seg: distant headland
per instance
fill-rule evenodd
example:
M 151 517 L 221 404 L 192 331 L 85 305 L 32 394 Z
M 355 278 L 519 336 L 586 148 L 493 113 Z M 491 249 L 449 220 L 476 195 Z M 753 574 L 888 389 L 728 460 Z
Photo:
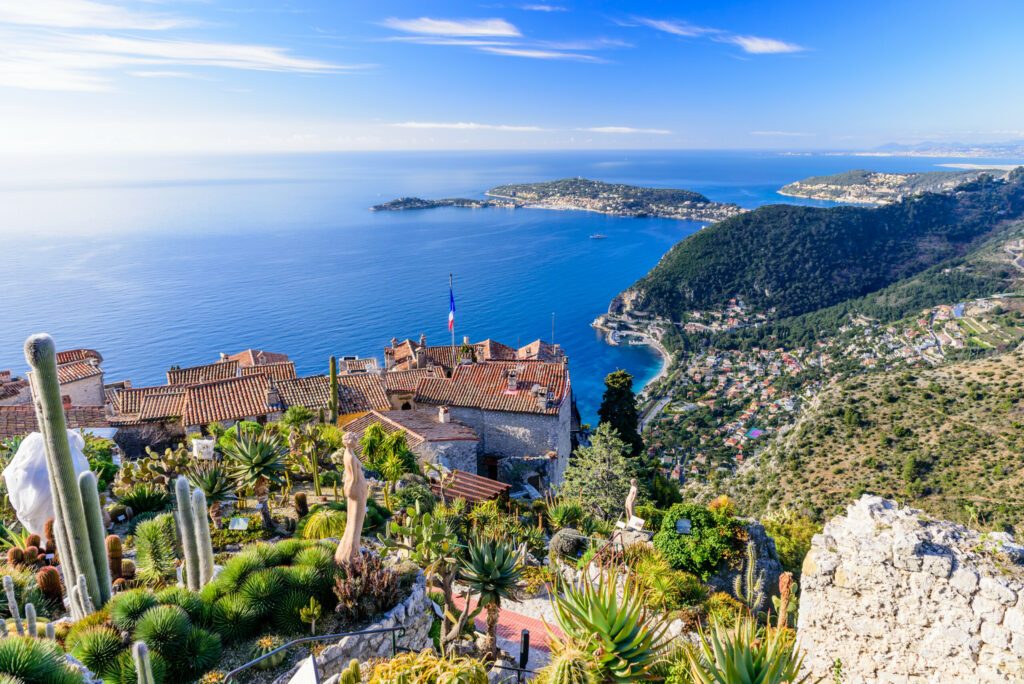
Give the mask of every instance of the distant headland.
M 472 208 L 537 208 L 561 210 L 582 210 L 617 216 L 670 218 L 684 220 L 714 222 L 743 213 L 745 209 L 733 204 L 715 202 L 699 193 L 683 189 L 651 188 L 621 184 L 615 184 L 581 178 L 568 178 L 554 181 L 496 186 L 485 193 L 491 200 L 453 198 L 430 200 L 412 197 L 398 199 L 371 207 L 372 211 L 393 211 L 447 207 Z
M 947 171 L 908 173 L 892 173 L 855 170 L 832 175 L 811 177 L 785 185 L 778 191 L 780 195 L 850 203 L 875 204 L 887 204 L 924 192 L 947 192 L 963 184 L 987 175 L 997 178 L 1004 178 L 1012 167 L 990 168 L 986 167 Z

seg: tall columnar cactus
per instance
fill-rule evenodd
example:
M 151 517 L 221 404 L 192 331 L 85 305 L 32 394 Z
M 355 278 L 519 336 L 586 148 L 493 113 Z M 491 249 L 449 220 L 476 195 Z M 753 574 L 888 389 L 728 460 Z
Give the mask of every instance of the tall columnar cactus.
M 204 586 L 213 579 L 214 567 L 213 551 L 209 525 L 207 500 L 204 492 L 197 487 L 192 494 L 192 513 L 197 545 L 198 564 L 200 581 L 200 585 Z
M 27 339 L 24 348 L 26 359 L 32 370 L 31 381 L 37 419 L 45 444 L 47 467 L 55 515 L 54 534 L 68 586 L 79 586 L 79 578 L 83 579 L 90 604 L 102 606 L 110 588 L 101 589 L 93 549 L 103 549 L 103 537 L 90 541 L 91 520 L 103 518 L 98 510 L 87 513 L 72 459 L 57 372 L 55 346 L 52 338 L 45 334 L 36 334 Z M 98 496 L 93 500 L 98 507 Z
M 331 356 L 329 360 L 330 393 L 328 407 L 330 411 L 331 424 L 337 425 L 339 414 L 339 388 L 337 364 L 337 360 L 335 356 Z
M 135 664 L 137 676 L 137 684 L 155 684 L 148 646 L 142 641 L 136 641 L 132 647 L 132 653 Z
M 106 556 L 111 580 L 115 582 L 122 577 L 123 549 L 122 541 L 118 535 L 112 534 L 106 537 Z
M 22 623 L 13 580 L 10 575 L 3 576 L 3 586 L 11 615 L 14 620 L 16 629 L 19 636 L 24 636 L 24 628 Z
M 185 569 L 186 583 L 189 589 L 197 592 L 201 587 L 198 550 L 189 484 L 187 478 L 180 475 L 175 482 L 175 496 L 176 500 L 178 529 L 185 557 Z
M 96 606 L 103 606 L 111 598 L 111 579 L 106 554 L 106 546 L 105 542 L 106 528 L 102 516 L 96 474 L 90 471 L 85 471 L 79 475 L 79 486 L 85 511 L 92 557 L 94 564 L 95 574 L 99 587 L 99 595 L 98 602 L 94 596 L 93 601 Z
M 757 566 L 756 544 L 752 540 L 747 542 L 746 557 L 742 571 L 735 578 L 733 587 L 736 598 L 743 602 L 752 613 L 757 613 L 761 608 L 765 600 L 764 585 L 765 579 L 763 570 L 758 573 Z
M 45 625 L 46 638 L 50 640 L 56 640 L 55 627 L 54 622 L 47 622 Z
M 26 623 L 26 633 L 31 638 L 37 637 L 37 618 L 36 611 L 32 603 L 27 603 L 25 607 Z

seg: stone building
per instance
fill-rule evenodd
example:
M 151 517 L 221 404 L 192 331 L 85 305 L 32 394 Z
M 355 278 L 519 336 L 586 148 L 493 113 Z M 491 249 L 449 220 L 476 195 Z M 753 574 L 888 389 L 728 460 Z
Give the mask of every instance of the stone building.
M 451 419 L 446 407 L 404 410 L 372 411 L 342 426 L 345 431 L 354 433 L 361 439 L 369 425 L 378 424 L 389 434 L 399 431 L 405 434 L 407 443 L 420 462 L 439 465 L 449 470 L 458 470 L 475 474 L 478 466 L 479 439 L 475 431 L 469 427 Z

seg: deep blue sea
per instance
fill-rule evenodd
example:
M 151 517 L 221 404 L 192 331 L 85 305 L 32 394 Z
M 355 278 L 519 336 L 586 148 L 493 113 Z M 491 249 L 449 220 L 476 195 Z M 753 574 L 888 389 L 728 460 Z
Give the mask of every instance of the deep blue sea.
M 401 196 L 480 196 L 493 185 L 580 176 L 608 181 L 689 189 L 748 207 L 791 200 L 775 193 L 782 184 L 808 176 L 862 168 L 893 171 L 938 170 L 941 164 L 973 160 L 724 152 L 612 152 L 434 153 L 363 153 L 214 157 L 114 158 L 106 160 L 40 159 L 0 171 L 0 369 L 26 370 L 20 346 L 30 332 L 49 331 L 62 348 L 86 346 L 102 351 L 107 381 L 129 378 L 137 385 L 163 382 L 167 367 L 212 362 L 219 354 L 253 347 L 289 353 L 302 375 L 326 371 L 329 354 L 378 355 L 390 339 L 426 335 L 430 343 L 447 344 L 448 274 L 454 273 L 457 337 L 492 338 L 514 345 L 553 335 L 570 356 L 571 378 L 585 421 L 593 421 L 606 374 L 620 367 L 632 372 L 640 385 L 657 372 L 661 360 L 648 349 L 609 347 L 589 325 L 614 295 L 648 271 L 671 245 L 700 228 L 699 224 L 662 219 L 613 218 L 591 213 L 541 210 L 437 210 L 373 213 L 368 206 Z M 587 239 L 595 231 L 609 235 L 607 240 Z

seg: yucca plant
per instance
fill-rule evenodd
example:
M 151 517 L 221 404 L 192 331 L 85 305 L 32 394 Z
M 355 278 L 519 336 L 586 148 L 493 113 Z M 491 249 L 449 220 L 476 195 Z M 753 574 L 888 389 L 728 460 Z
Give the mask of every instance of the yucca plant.
M 82 632 L 79 636 L 75 645 L 69 652 L 93 672 L 103 677 L 107 677 L 119 671 L 118 657 L 125 648 L 121 635 L 112 628 L 100 625 L 96 625 Z
M 797 653 L 793 641 L 793 634 L 789 629 L 759 628 L 753 619 L 748 617 L 741 620 L 733 627 L 729 628 L 716 621 L 712 623 L 710 631 L 700 631 L 697 647 L 694 651 L 685 651 L 691 676 L 696 684 L 771 684 L 798 683 L 808 681 L 809 677 L 800 675 L 803 657 Z
M 161 586 L 175 579 L 177 568 L 177 559 L 176 555 L 177 535 L 175 520 L 173 514 L 163 514 L 151 520 L 146 521 L 136 527 L 135 536 L 137 575 L 145 583 L 156 586 Z
M 186 471 L 186 476 L 191 486 L 202 491 L 206 498 L 210 515 L 216 526 L 220 528 L 221 511 L 225 504 L 234 503 L 237 499 L 236 491 L 238 483 L 229 470 L 220 463 L 213 461 L 206 461 L 195 464 Z
M 6 676 L 10 682 L 45 682 L 49 684 L 81 684 L 82 675 L 70 669 L 62 651 L 54 640 L 10 636 L 0 639 L 0 677 Z
M 331 538 L 339 538 L 343 536 L 348 513 L 328 506 L 318 506 L 304 519 L 300 533 L 303 539 L 315 540 Z
M 165 510 L 170 502 L 170 496 L 164 488 L 147 483 L 138 483 L 117 497 L 119 503 L 124 506 L 130 507 L 135 515 L 149 512 Z
M 286 470 L 284 457 L 286 450 L 279 436 L 267 430 L 256 436 L 244 433 L 236 439 L 227 443 L 224 447 L 224 452 L 229 464 L 229 473 L 244 487 L 251 487 L 258 501 L 269 506 L 269 489 L 271 485 L 281 485 Z
M 514 600 L 515 588 L 520 579 L 522 572 L 517 550 L 511 543 L 503 540 L 487 539 L 471 542 L 468 549 L 467 557 L 463 559 L 460 578 L 472 593 L 479 595 L 478 605 L 487 609 L 487 650 L 492 658 L 497 658 L 497 647 L 496 634 L 502 599 Z
M 585 580 L 577 585 L 567 585 L 554 598 L 553 605 L 557 621 L 567 639 L 592 654 L 599 665 L 602 680 L 612 682 L 627 682 L 652 678 L 652 668 L 666 649 L 668 642 L 665 636 L 666 623 L 646 610 L 642 589 L 631 579 L 622 588 L 622 596 L 618 595 L 616 574 L 601 573 L 596 584 Z
M 578 502 L 566 499 L 548 499 L 546 511 L 552 531 L 556 531 L 563 528 L 576 528 L 585 516 L 585 511 L 582 505 Z

